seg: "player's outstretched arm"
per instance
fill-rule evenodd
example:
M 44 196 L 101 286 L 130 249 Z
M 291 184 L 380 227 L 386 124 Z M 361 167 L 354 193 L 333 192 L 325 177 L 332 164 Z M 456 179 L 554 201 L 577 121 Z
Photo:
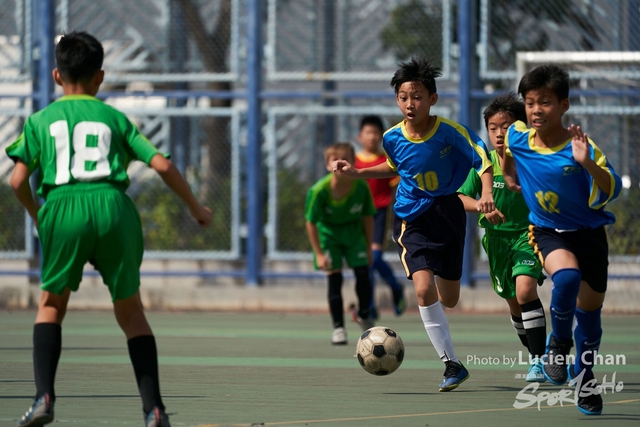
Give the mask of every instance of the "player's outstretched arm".
M 458 196 L 463 203 L 464 208 L 466 212 L 477 212 L 476 203 L 477 203 L 476 199 L 460 193 L 458 193 Z M 505 216 L 496 207 L 492 212 L 484 214 L 486 219 L 492 224 L 504 223 L 506 220 Z
M 611 188 L 611 176 L 592 159 L 591 160 L 588 138 L 587 134 L 583 132 L 580 126 L 576 126 L 572 124 L 568 129 L 572 136 L 572 153 L 574 158 L 592 177 L 595 183 L 603 193 L 609 195 Z
M 357 169 L 345 160 L 335 160 L 332 165 L 332 170 L 336 173 L 345 175 L 353 179 L 387 178 L 398 176 L 397 172 L 393 171 L 386 162 L 372 167 L 367 168 Z
M 462 202 L 465 210 L 467 212 L 477 212 L 476 207 L 476 199 L 460 193 L 458 193 L 458 196 Z
M 476 202 L 476 210 L 486 214 L 491 212 L 495 210 L 495 205 L 492 192 L 493 192 L 493 167 L 488 167 L 483 173 L 480 178 L 482 183 L 482 188 L 481 192 L 480 197 Z
M 212 213 L 210 209 L 199 204 L 192 192 L 189 186 L 172 162 L 159 154 L 155 154 L 149 164 L 160 176 L 168 187 L 172 189 L 185 203 L 189 209 L 191 216 L 202 226 L 208 226 L 212 219 Z
M 39 203 L 33 197 L 29 180 L 31 173 L 26 164 L 20 161 L 16 162 L 10 181 L 10 184 L 15 194 L 19 201 L 26 209 L 30 216 L 34 221 L 37 228 L 37 214 L 40 207 Z
M 512 157 L 508 155 L 504 155 L 501 161 L 501 166 L 503 174 L 505 181 L 509 190 L 516 192 L 521 192 L 521 188 L 519 184 L 515 163 Z

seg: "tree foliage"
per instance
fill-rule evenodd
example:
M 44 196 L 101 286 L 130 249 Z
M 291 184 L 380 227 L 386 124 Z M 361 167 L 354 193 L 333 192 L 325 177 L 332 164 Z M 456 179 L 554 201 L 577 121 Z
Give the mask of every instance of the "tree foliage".
M 406 4 L 400 5 L 392 11 L 390 23 L 381 30 L 380 36 L 383 49 L 387 51 L 392 51 L 398 60 L 405 60 L 415 55 L 425 56 L 431 58 L 441 58 L 442 54 L 442 8 L 440 4 L 426 8 L 420 0 L 413 0 Z
M 570 27 L 579 34 L 579 43 L 584 50 L 593 50 L 599 39 L 599 35 L 586 11 L 581 10 L 572 0 L 541 0 L 534 2 L 527 0 L 492 0 L 489 5 L 489 60 L 493 68 L 500 69 L 514 68 L 516 51 L 544 51 L 549 45 L 549 35 L 544 29 L 565 25 Z M 422 0 L 411 0 L 398 6 L 392 11 L 390 23 L 381 30 L 380 37 L 384 50 L 393 52 L 398 60 L 404 60 L 416 55 L 422 55 L 436 59 L 442 57 L 442 30 L 443 12 L 441 3 Z M 455 43 L 457 11 L 454 5 L 451 12 L 452 18 L 452 36 Z

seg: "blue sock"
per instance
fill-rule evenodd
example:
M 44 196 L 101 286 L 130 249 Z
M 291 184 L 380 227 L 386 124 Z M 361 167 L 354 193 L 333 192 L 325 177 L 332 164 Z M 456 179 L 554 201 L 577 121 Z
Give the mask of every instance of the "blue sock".
M 581 272 L 577 269 L 567 268 L 556 271 L 552 277 L 553 284 L 550 308 L 552 329 L 552 333 L 559 341 L 568 341 L 572 339 L 572 328 L 574 315 L 576 308 L 576 301 L 580 286 L 581 276 Z
M 369 277 L 371 292 L 370 311 L 372 310 L 376 310 L 375 303 L 375 292 L 374 271 L 374 266 L 372 262 L 372 265 L 368 268 L 369 273 Z
M 402 291 L 402 286 L 398 282 L 395 277 L 391 268 L 388 263 L 384 261 L 382 257 L 383 253 L 381 250 L 373 250 L 373 260 L 372 267 L 377 270 L 385 282 L 389 285 L 393 292 L 398 292 Z
M 573 376 L 578 375 L 584 369 L 586 369 L 585 378 L 589 377 L 592 369 L 595 355 L 599 347 L 602 335 L 601 322 L 601 307 L 593 311 L 584 311 L 580 309 L 576 309 L 575 315 L 577 320 L 577 325 L 574 332 L 576 344 L 576 357 L 573 369 Z

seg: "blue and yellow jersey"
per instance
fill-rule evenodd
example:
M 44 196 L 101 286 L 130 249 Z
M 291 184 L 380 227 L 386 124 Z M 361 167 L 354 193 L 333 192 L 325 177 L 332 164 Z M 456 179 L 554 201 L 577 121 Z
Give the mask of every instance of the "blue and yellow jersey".
M 618 196 L 621 189 L 621 180 L 612 167 L 603 152 L 589 139 L 591 159 L 611 176 L 611 187 L 608 194 L 602 192 L 593 180 L 592 176 L 573 158 L 571 139 L 554 148 L 539 147 L 534 144 L 535 130 L 527 128 L 524 122 L 516 121 L 508 130 L 505 140 L 506 153 L 514 159 L 523 195 L 530 210 L 529 219 L 533 225 L 560 230 L 572 230 L 597 227 L 616 222 L 613 214 L 604 210 L 604 205 Z
M 428 209 L 431 205 L 435 197 L 455 194 L 463 183 L 472 167 L 480 175 L 491 166 L 489 154 L 485 144 L 474 132 L 462 125 L 438 116 L 434 128 L 422 139 L 411 138 L 406 131 L 404 121 L 391 128 L 384 134 L 383 145 L 390 168 L 400 176 L 394 208 L 396 215 L 403 220 L 410 221 Z

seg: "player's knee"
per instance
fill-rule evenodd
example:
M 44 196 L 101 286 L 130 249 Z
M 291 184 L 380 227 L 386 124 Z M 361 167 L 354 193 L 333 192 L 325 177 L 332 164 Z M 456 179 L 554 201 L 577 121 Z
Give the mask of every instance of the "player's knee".
M 527 276 L 519 276 L 516 281 L 516 294 L 517 300 L 519 304 L 524 304 L 538 299 L 537 286 L 538 288 L 537 280 L 531 277 Z
M 452 295 L 440 295 L 439 299 L 441 304 L 445 307 L 450 308 L 454 308 L 457 304 L 459 300 L 459 292 L 458 294 Z
M 553 287 L 553 292 L 568 296 L 577 297 L 579 290 L 580 290 L 581 274 L 580 270 L 573 268 L 566 268 L 557 271 L 552 275 Z

